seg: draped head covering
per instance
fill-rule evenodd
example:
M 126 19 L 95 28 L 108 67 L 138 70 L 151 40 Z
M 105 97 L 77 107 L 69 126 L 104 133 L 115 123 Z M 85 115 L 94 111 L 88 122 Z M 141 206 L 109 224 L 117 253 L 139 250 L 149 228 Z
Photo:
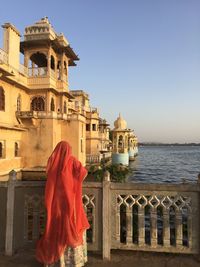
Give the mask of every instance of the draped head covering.
M 75 247 L 83 243 L 82 237 L 84 231 L 90 227 L 84 211 L 82 201 L 82 182 L 87 174 L 87 170 L 82 165 L 76 158 L 72 156 L 70 145 L 66 142 L 62 141 L 59 142 L 48 160 L 47 167 L 47 180 L 45 190 L 45 204 L 47 215 L 46 225 L 44 234 L 37 244 L 36 251 L 36 258 L 43 263 L 50 264 L 57 261 L 63 253 L 67 246 Z

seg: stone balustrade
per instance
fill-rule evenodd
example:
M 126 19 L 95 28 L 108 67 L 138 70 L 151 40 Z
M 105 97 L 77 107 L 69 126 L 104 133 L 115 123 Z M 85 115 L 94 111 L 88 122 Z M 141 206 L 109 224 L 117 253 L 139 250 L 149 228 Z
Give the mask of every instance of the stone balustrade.
M 28 76 L 31 77 L 42 77 L 47 76 L 47 67 L 32 67 L 34 68 L 29 68 L 28 71 Z
M 100 163 L 101 159 L 102 159 L 101 154 L 87 154 L 86 157 L 86 163 L 89 164 L 93 164 Z
M 49 118 L 54 119 L 71 120 L 69 119 L 71 118 L 69 114 L 61 113 L 53 111 L 45 112 L 47 111 L 16 111 L 16 117 L 19 118 L 23 119 L 34 118 L 45 119 Z
M 192 254 L 196 254 L 200 255 L 200 211 L 200 184 L 175 184 L 171 185 L 161 184 L 119 183 L 114 183 L 110 182 L 109 172 L 106 172 L 103 183 L 91 182 L 84 182 L 83 187 L 83 204 L 91 227 L 87 232 L 88 249 L 91 251 L 102 251 L 103 259 L 110 259 L 110 249 L 131 250 L 157 252 Z M 1 226 L 0 237 L 0 251 L 5 250 L 7 255 L 12 255 L 16 249 L 34 246 L 36 241 L 43 233 L 45 224 L 45 213 L 43 197 L 44 191 L 45 181 L 16 181 L 16 172 L 11 172 L 9 182 L 0 183 L 0 222 Z

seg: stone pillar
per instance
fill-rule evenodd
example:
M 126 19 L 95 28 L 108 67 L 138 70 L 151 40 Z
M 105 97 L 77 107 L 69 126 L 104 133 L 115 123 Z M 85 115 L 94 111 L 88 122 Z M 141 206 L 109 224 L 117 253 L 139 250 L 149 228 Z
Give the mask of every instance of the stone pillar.
M 51 53 L 49 49 L 47 57 L 47 74 L 50 78 L 51 72 Z
M 63 82 L 64 76 L 63 78 L 64 74 L 64 52 L 61 57 L 61 79 Z
M 9 178 L 7 190 L 7 207 L 6 226 L 6 231 L 5 250 L 5 254 L 8 256 L 12 256 L 13 254 L 13 234 L 14 216 L 14 207 L 15 189 L 16 177 L 17 173 L 13 170 L 9 173 Z
M 107 170 L 104 174 L 103 181 L 103 201 L 102 210 L 103 232 L 102 244 L 103 248 L 102 247 L 103 255 L 103 260 L 110 260 L 111 239 L 111 235 L 110 218 L 110 174 Z
M 29 56 L 27 52 L 25 52 L 24 59 L 24 65 L 27 69 L 29 66 L 28 67 L 29 60 Z

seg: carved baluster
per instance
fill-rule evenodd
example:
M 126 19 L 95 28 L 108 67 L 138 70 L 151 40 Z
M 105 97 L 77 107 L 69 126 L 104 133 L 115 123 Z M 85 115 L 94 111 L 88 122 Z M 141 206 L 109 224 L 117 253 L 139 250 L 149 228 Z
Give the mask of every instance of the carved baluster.
M 163 207 L 163 243 L 164 247 L 170 247 L 170 229 L 169 214 L 169 209 L 168 209 L 165 207 Z
M 120 242 L 120 209 L 121 205 L 123 202 L 123 201 L 120 195 L 117 196 L 116 206 L 115 211 L 116 209 L 116 238 L 117 242 L 121 243 Z
M 144 246 L 145 242 L 145 228 L 144 213 L 144 207 L 140 205 L 139 204 L 138 211 L 138 232 L 139 234 L 138 239 L 139 247 L 140 247 Z
M 176 245 L 179 249 L 180 248 L 183 246 L 183 232 L 182 217 L 182 213 L 180 209 L 177 209 L 176 212 L 176 220 L 175 218 L 176 224 L 175 223 L 176 227 Z
M 93 225 L 92 232 L 92 243 L 94 243 L 96 238 L 95 237 L 95 233 L 96 225 L 95 227 L 96 216 L 95 207 L 95 203 L 92 201 L 96 199 L 95 198 L 93 195 L 90 200 L 90 201 L 92 208 L 92 221 Z
M 127 232 L 126 243 L 128 244 L 132 244 L 132 229 L 133 231 L 132 226 L 132 207 L 128 206 L 126 209 L 126 226 Z
M 151 246 L 155 248 L 156 246 L 157 248 L 157 212 L 155 208 L 152 208 L 151 211 L 151 217 L 150 215 L 151 221 Z
M 194 215 L 192 212 L 188 212 L 187 224 L 188 230 L 188 247 L 192 249 L 193 245 L 192 238 L 193 240 L 192 235 L 193 237 L 192 221 L 193 221 L 192 219 Z
M 120 207 L 121 206 L 117 205 L 116 210 L 116 238 L 117 242 L 120 242 Z

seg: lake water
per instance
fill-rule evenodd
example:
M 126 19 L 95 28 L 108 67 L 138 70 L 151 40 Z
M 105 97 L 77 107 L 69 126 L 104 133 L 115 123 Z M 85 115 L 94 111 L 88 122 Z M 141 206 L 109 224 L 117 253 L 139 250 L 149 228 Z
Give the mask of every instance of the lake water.
M 130 166 L 133 171 L 128 180 L 134 182 L 155 183 L 180 183 L 184 182 L 195 183 L 197 182 L 197 177 L 200 172 L 200 146 L 139 146 L 139 153 L 134 162 L 130 162 Z

